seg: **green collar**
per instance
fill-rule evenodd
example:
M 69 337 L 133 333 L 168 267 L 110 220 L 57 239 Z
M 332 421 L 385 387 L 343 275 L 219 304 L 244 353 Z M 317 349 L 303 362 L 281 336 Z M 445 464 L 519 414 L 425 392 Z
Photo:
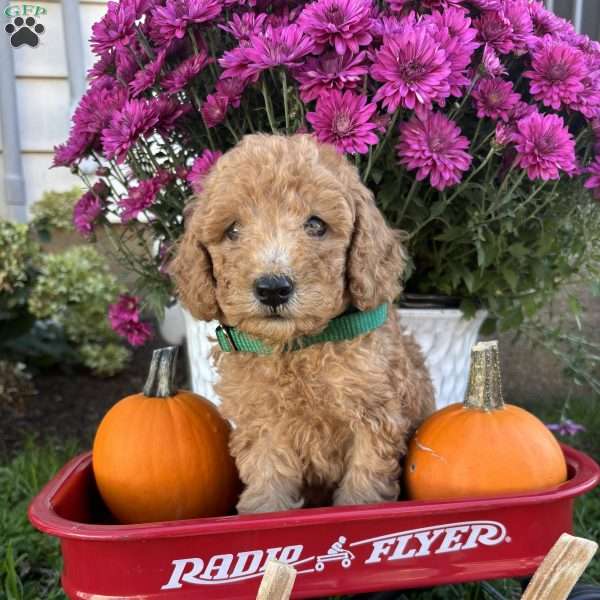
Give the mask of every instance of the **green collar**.
M 356 310 L 344 314 L 331 320 L 325 329 L 320 333 L 299 338 L 293 341 L 290 350 L 298 350 L 319 343 L 349 340 L 377 329 L 386 322 L 388 314 L 388 303 L 381 305 L 374 309 L 361 312 Z M 219 325 L 216 330 L 217 340 L 222 351 L 227 352 L 239 351 L 265 355 L 271 353 L 272 349 L 261 341 L 233 327 Z

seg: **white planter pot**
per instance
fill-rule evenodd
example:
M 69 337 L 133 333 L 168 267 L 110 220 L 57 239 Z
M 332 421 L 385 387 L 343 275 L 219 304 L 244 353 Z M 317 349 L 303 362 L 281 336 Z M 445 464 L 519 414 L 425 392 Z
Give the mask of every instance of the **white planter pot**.
M 479 310 L 473 318 L 466 320 L 459 309 L 400 309 L 398 312 L 401 324 L 412 333 L 422 350 L 435 390 L 436 408 L 440 409 L 450 404 L 463 401 L 467 386 L 470 364 L 470 351 L 477 339 L 480 328 L 487 315 L 487 311 Z
M 487 314 L 484 310 L 478 311 L 472 319 L 466 321 L 459 309 L 398 309 L 400 321 L 415 337 L 422 349 L 435 389 L 437 409 L 449 404 L 462 401 L 466 390 L 470 361 L 470 349 L 477 339 L 479 330 Z M 193 391 L 202 395 L 218 404 L 219 400 L 213 389 L 217 376 L 210 353 L 215 341 L 216 322 L 202 322 L 194 319 L 184 310 L 188 355 L 190 364 L 191 384 Z

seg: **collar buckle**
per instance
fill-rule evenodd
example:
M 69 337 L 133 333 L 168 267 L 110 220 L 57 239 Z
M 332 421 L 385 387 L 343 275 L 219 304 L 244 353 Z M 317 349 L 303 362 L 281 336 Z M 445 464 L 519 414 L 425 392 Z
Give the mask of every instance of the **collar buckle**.
M 228 342 L 232 352 L 239 352 L 239 349 L 236 344 L 234 340 L 233 336 L 231 332 L 231 327 L 227 325 L 220 324 L 217 329 L 224 335 Z

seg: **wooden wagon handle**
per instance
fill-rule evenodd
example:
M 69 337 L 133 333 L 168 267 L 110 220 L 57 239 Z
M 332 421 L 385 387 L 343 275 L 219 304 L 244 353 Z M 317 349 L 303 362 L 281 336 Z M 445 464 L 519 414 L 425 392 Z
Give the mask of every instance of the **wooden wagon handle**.
M 257 595 L 256 600 L 289 600 L 296 576 L 296 570 L 290 565 L 280 562 L 271 560 L 267 564 Z
M 565 600 L 595 554 L 599 545 L 593 541 L 563 533 L 546 556 L 534 574 L 521 600 Z

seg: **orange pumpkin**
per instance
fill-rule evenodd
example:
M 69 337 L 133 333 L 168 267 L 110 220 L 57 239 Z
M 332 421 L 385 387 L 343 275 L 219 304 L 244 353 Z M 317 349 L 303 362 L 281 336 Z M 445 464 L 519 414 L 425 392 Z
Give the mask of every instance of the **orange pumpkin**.
M 143 393 L 126 397 L 112 407 L 101 422 L 96 434 L 93 447 L 93 468 L 98 488 L 104 501 L 115 517 L 123 523 L 137 523 L 222 515 L 228 514 L 234 506 L 239 490 L 239 482 L 234 462 L 228 451 L 230 427 L 210 402 L 202 397 L 187 391 L 175 391 L 172 386 L 177 348 L 171 347 L 154 351 L 149 375 Z
M 405 465 L 405 486 L 409 499 L 428 500 L 492 496 L 542 490 L 551 488 L 565 481 L 567 476 L 566 465 L 563 453 L 554 436 L 539 419 L 521 408 L 504 403 L 502 397 L 497 342 L 483 342 L 473 347 L 469 387 L 464 403 L 453 404 L 435 413 L 418 429 L 410 443 Z

